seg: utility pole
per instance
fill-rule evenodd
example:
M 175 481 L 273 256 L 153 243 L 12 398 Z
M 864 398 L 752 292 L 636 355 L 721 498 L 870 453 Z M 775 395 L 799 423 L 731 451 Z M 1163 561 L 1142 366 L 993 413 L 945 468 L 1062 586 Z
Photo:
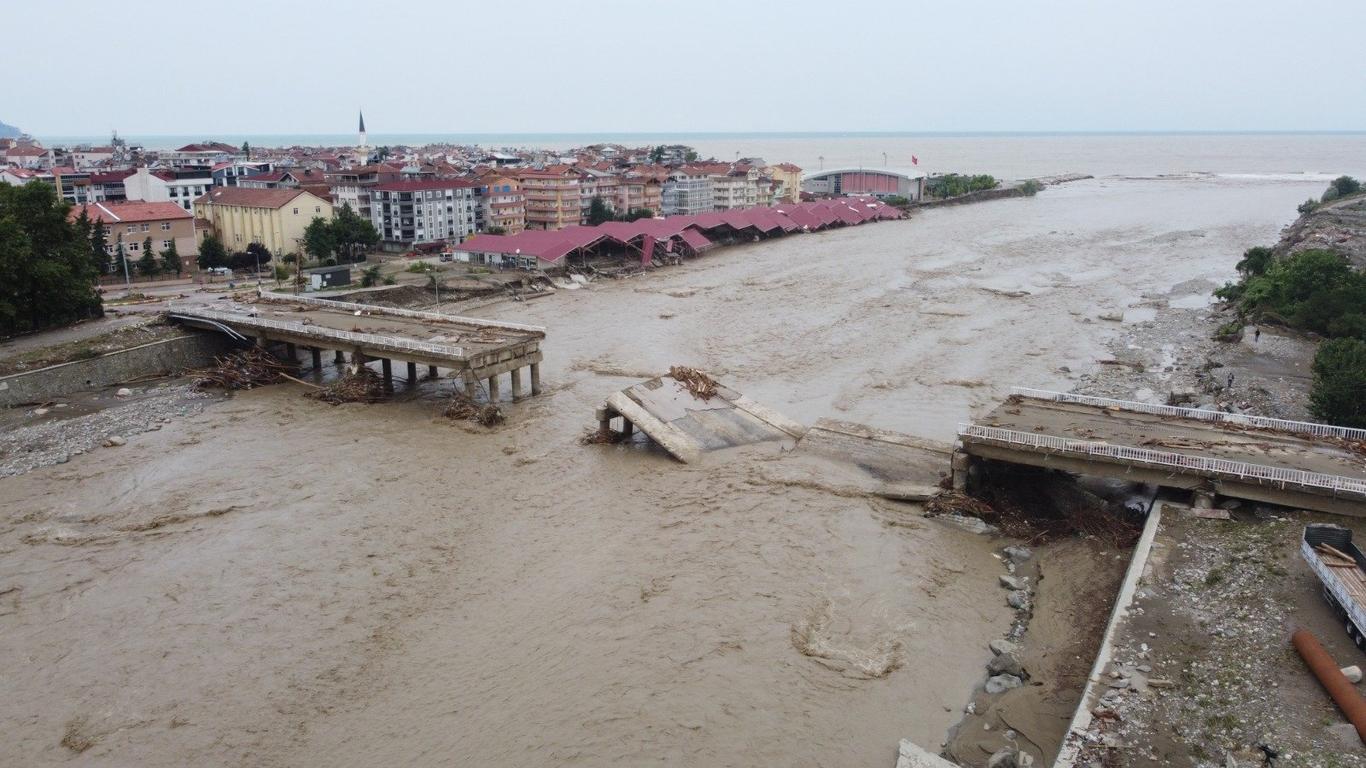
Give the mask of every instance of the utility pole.
M 125 276 L 125 288 L 127 294 L 131 294 L 131 283 L 126 255 L 124 250 L 123 239 L 123 234 L 119 233 L 117 248 L 119 259 L 122 265 Z

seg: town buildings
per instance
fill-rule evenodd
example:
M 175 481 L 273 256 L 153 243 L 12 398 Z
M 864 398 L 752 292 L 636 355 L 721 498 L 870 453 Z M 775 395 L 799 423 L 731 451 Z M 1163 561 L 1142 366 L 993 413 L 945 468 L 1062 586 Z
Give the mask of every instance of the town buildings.
M 213 181 L 209 167 L 195 167 L 153 170 L 144 166 L 138 168 L 123 180 L 126 199 L 150 202 L 173 202 L 192 213 L 194 202 L 212 187 Z
M 559 229 L 580 223 L 583 211 L 580 189 L 580 174 L 569 165 L 555 165 L 542 168 L 522 168 L 515 171 L 526 201 L 526 229 Z
M 135 261 L 142 257 L 147 239 L 151 239 L 154 252 L 158 254 L 174 245 L 186 271 L 193 270 L 198 251 L 193 216 L 179 205 L 168 202 L 121 201 L 103 201 L 73 206 L 68 215 L 74 221 L 83 211 L 88 219 L 103 226 L 110 269 L 117 267 L 117 256 L 121 247 L 128 261 Z
M 335 209 L 339 210 L 348 204 L 362 219 L 372 220 L 371 191 L 378 184 L 402 180 L 399 168 L 382 164 L 373 164 L 337 171 L 330 175 L 330 193 Z
M 718 211 L 751 208 L 758 205 L 758 195 L 757 184 L 760 176 L 757 168 L 747 164 L 738 163 L 730 165 L 718 164 L 709 167 L 709 177 L 711 181 L 713 208 Z
M 499 232 L 509 235 L 520 233 L 526 229 L 526 206 L 520 183 L 513 175 L 491 170 L 479 177 L 479 187 L 475 190 L 480 202 L 480 210 L 481 216 L 477 228 L 481 232 Z
M 218 236 L 230 251 L 242 251 L 252 243 L 259 243 L 275 254 L 299 253 L 302 249 L 304 230 L 314 218 L 330 219 L 334 213 L 330 202 L 302 189 L 250 189 L 239 187 L 214 188 L 193 202 L 194 215 Z
M 663 184 L 661 194 L 662 212 L 666 215 L 691 215 L 713 211 L 713 194 L 711 168 L 707 166 L 684 165 L 673 170 Z
M 800 201 L 802 174 L 802 169 L 791 163 L 786 162 L 765 167 L 764 173 L 773 179 L 775 185 L 774 194 L 774 201 L 794 203 Z
M 170 166 L 180 168 L 197 168 L 208 170 L 219 164 L 237 159 L 247 159 L 239 148 L 219 142 L 207 142 L 198 144 L 190 144 L 171 151 L 160 153 L 159 157 L 161 161 Z
M 476 232 L 477 209 L 476 190 L 480 183 L 470 179 L 430 179 L 381 183 L 371 188 L 371 222 L 379 232 L 383 247 L 392 250 L 402 250 L 415 244 L 458 241 Z

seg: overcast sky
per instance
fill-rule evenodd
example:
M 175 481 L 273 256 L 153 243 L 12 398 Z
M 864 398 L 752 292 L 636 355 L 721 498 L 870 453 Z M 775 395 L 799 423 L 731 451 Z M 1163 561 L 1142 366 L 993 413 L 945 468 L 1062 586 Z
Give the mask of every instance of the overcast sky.
M 160 0 L 5 0 L 0 51 L 0 119 L 36 135 L 213 134 L 350 133 L 363 106 L 371 134 L 414 133 L 777 131 L 1366 130 L 1366 67 L 1362 63 L 1366 0 L 1022 0 L 837 2 L 830 0 L 398 0 L 390 2 L 259 0 L 213 3 Z

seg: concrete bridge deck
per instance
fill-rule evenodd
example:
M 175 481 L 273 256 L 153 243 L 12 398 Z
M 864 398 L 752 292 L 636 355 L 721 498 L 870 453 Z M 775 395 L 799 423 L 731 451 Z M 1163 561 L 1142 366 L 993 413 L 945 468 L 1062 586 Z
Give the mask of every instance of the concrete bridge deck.
M 1062 469 L 1085 474 L 1119 477 L 1171 487 L 1211 491 L 1227 496 L 1353 515 L 1366 515 L 1366 430 L 1345 428 L 1031 390 L 1017 390 L 1011 398 L 977 422 L 959 427 L 960 450 L 969 456 Z
M 540 393 L 540 343 L 546 333 L 541 327 L 418 311 L 346 303 L 313 298 L 266 293 L 256 302 L 234 305 L 226 310 L 197 307 L 172 308 L 167 314 L 170 319 L 186 325 L 221 332 L 239 339 L 254 339 L 258 344 L 283 343 L 291 356 L 300 348 L 311 350 L 316 368 L 324 350 L 333 350 L 339 359 L 349 352 L 355 365 L 380 360 L 386 380 L 392 379 L 391 360 L 406 361 L 410 379 L 416 379 L 416 365 L 427 365 L 432 376 L 444 367 L 471 386 L 484 380 L 491 400 L 499 396 L 498 376 L 509 372 L 513 397 L 522 395 L 520 369 L 529 367 L 531 394 Z

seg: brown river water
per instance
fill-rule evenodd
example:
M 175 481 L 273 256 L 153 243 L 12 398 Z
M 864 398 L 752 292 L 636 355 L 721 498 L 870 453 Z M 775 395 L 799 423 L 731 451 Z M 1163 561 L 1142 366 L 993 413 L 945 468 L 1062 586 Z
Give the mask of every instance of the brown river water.
M 983 675 L 988 641 L 1010 628 L 991 541 L 919 519 L 913 507 L 830 492 L 778 471 L 778 449 L 754 446 L 687 467 L 644 445 L 583 447 L 576 443 L 607 393 L 678 363 L 702 367 L 751 397 L 806 423 L 828 416 L 950 441 L 956 423 L 987 408 L 1015 384 L 1061 389 L 1093 365 L 1120 324 L 1099 319 L 1159 296 L 1185 303 L 1227 278 L 1241 250 L 1270 241 L 1321 181 L 1201 177 L 1092 180 L 1050 189 L 1037 197 L 922 212 L 916 218 L 738 247 L 656 274 L 484 310 L 484 315 L 547 325 L 544 396 L 508 406 L 509 423 L 492 431 L 445 421 L 432 391 L 384 405 L 327 407 L 286 385 L 240 394 L 128 443 L 0 482 L 1 764 L 352 766 L 395 765 L 893 765 L 901 737 L 937 749 Z

